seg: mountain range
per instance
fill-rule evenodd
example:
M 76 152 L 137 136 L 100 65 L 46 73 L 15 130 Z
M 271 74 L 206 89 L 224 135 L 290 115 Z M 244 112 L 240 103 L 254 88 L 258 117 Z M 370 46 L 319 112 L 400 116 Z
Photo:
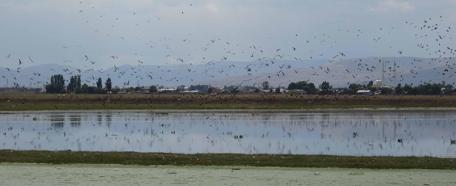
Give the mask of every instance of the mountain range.
M 455 58 L 444 58 L 387 57 L 386 57 L 372 57 L 368 58 L 337 59 L 331 60 L 301 60 L 297 61 L 285 60 L 270 60 L 266 59 L 248 62 L 225 61 L 202 64 L 150 65 L 130 65 L 116 66 L 104 69 L 79 69 L 74 67 L 55 64 L 38 65 L 21 68 L 15 67 L 6 67 L 0 68 L 0 87 L 14 86 L 16 84 L 27 87 L 43 87 L 50 79 L 53 74 L 63 74 L 67 81 L 72 75 L 81 75 L 82 82 L 93 86 L 100 76 L 104 81 L 109 76 L 112 80 L 114 86 L 127 87 L 158 85 L 168 87 L 174 87 L 180 85 L 208 84 L 220 87 L 228 85 L 248 85 L 259 86 L 262 82 L 267 81 L 273 86 L 287 86 L 290 82 L 301 81 L 309 81 L 318 84 L 326 80 L 335 87 L 346 87 L 350 83 L 366 83 L 370 81 L 383 79 L 385 85 L 394 86 L 399 83 L 403 84 L 439 83 L 455 84 L 456 80 Z

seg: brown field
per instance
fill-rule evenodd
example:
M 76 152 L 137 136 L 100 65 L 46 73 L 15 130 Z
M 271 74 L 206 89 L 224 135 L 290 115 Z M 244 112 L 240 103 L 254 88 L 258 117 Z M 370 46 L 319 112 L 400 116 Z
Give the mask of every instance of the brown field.
M 231 95 L 227 94 L 217 95 L 191 94 L 134 94 L 112 95 L 103 95 L 35 94 L 0 94 L 0 110 L 5 111 L 28 110 L 48 110 L 89 109 L 297 109 L 342 108 L 412 108 L 421 107 L 425 108 L 430 107 L 456 107 L 456 96 L 366 96 L 344 95 L 310 95 L 276 94 L 241 94 Z

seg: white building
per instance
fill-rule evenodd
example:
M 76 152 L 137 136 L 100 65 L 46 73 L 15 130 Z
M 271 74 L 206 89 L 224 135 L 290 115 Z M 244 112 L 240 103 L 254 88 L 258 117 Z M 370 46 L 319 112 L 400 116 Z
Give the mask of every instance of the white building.
M 359 90 L 355 92 L 357 93 L 355 94 L 362 95 L 373 95 L 373 92 L 370 90 Z
M 385 87 L 383 81 L 381 80 L 375 80 L 373 83 L 372 87 L 375 88 L 381 88 Z

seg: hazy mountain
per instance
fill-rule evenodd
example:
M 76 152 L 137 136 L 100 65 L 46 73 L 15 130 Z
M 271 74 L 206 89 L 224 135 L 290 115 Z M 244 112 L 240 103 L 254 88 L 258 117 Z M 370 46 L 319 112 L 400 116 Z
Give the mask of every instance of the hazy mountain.
M 444 58 L 432 59 L 426 58 L 398 57 L 382 58 L 372 57 L 372 58 L 325 60 L 289 61 L 266 60 L 247 62 L 213 62 L 205 64 L 192 65 L 186 64 L 161 66 L 149 65 L 141 65 L 135 66 L 127 65 L 105 69 L 77 69 L 72 67 L 53 64 L 35 66 L 23 68 L 0 68 L 0 86 L 13 86 L 15 82 L 22 86 L 41 87 L 49 81 L 51 74 L 63 74 L 67 80 L 72 75 L 81 74 L 83 83 L 93 85 L 98 77 L 102 77 L 104 82 L 110 76 L 115 86 L 138 86 L 161 85 L 172 87 L 179 85 L 208 84 L 219 86 L 230 85 L 258 85 L 264 81 L 268 81 L 273 85 L 287 86 L 292 81 L 308 80 L 318 84 L 325 80 L 337 87 L 345 87 L 349 83 L 366 83 L 371 80 L 381 79 L 383 66 L 384 63 L 384 75 L 385 83 L 392 86 L 401 83 L 410 83 L 419 84 L 425 82 L 446 82 L 452 84 L 456 82 L 455 60 L 451 58 Z

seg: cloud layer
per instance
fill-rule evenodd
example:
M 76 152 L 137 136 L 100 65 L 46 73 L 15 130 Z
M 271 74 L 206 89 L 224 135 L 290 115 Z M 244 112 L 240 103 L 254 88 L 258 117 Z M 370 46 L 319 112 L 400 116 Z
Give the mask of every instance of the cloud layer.
M 415 10 L 416 8 L 411 2 L 403 0 L 383 0 L 379 2 L 374 6 L 372 7 L 371 8 L 372 11 L 381 12 L 385 12 L 398 11 L 404 13 L 410 12 Z
M 305 59 L 314 58 L 330 59 L 342 52 L 349 57 L 386 56 L 395 56 L 400 51 L 409 56 L 428 57 L 428 53 L 416 47 L 418 36 L 413 33 L 416 29 L 403 22 L 420 23 L 426 19 L 443 17 L 440 25 L 455 25 L 456 16 L 453 9 L 456 5 L 452 0 L 423 1 L 389 0 L 369 0 L 365 1 L 345 0 L 324 0 L 320 1 L 302 0 L 281 1 L 277 0 L 190 0 L 186 1 L 174 0 L 133 0 L 129 1 L 117 0 L 45 0 L 39 1 L 17 0 L 4 0 L 0 5 L 0 22 L 2 29 L 0 36 L 0 62 L 2 66 L 16 66 L 19 58 L 23 59 L 32 58 L 35 64 L 56 63 L 84 67 L 111 67 L 115 65 L 144 63 L 152 64 L 201 63 L 220 60 L 249 61 L 259 58 Z M 89 60 L 85 61 L 85 56 L 89 56 Z M 24 62 L 26 66 L 32 63 Z

